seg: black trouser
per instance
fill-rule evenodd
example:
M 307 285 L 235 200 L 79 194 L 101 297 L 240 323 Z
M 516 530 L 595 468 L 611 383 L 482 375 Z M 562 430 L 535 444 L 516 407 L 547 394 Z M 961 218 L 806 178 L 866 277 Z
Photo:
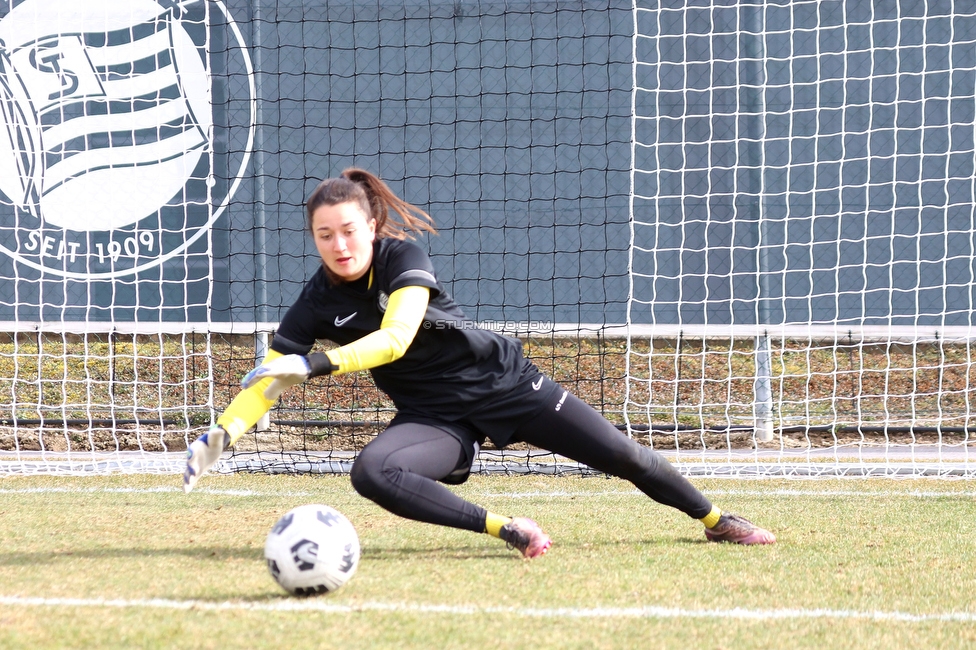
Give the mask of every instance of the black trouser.
M 462 499 L 438 482 L 468 463 L 469 454 L 460 438 L 433 425 L 408 422 L 393 425 L 366 446 L 359 455 L 351 471 L 352 485 L 357 492 L 393 513 L 406 518 L 483 533 L 486 510 Z M 711 510 L 712 504 L 661 455 L 629 438 L 583 401 L 567 393 L 558 411 L 550 405 L 517 429 L 512 441 L 521 441 L 566 457 L 608 474 L 628 480 L 655 501 L 675 508 L 694 518 L 704 518 Z

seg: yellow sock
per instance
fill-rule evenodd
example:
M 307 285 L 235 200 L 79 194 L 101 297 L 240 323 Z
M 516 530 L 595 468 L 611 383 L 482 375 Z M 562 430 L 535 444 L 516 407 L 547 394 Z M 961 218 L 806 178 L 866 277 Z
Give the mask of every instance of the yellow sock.
M 486 517 L 485 526 L 485 532 L 493 537 L 500 538 L 500 531 L 503 526 L 511 521 L 511 518 L 488 512 Z
M 715 526 L 718 522 L 722 514 L 722 512 L 718 507 L 714 506 L 711 511 L 706 517 L 700 519 L 706 528 L 711 528 Z

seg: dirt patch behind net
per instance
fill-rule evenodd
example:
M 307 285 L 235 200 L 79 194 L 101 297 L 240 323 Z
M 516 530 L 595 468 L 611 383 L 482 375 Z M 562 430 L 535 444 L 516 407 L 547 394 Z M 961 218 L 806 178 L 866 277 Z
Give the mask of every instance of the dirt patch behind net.
M 884 434 L 861 435 L 851 432 L 833 432 L 816 430 L 776 432 L 771 442 L 757 442 L 752 431 L 701 431 L 671 432 L 633 432 L 633 436 L 640 444 L 664 451 L 779 449 L 787 450 L 826 449 L 843 446 L 863 446 L 867 447 L 921 445 L 976 445 L 976 436 L 959 432 L 941 433 L 934 431 L 917 432 L 899 431 Z M 6 427 L 0 429 L 0 451 L 90 452 L 124 451 L 167 452 L 183 451 L 195 435 L 188 436 L 184 430 L 174 430 L 121 427 L 114 429 L 14 429 Z M 250 452 L 357 452 L 383 430 L 383 426 L 371 426 L 314 428 L 272 426 L 270 431 L 246 433 L 235 446 L 235 451 Z M 535 449 L 523 443 L 516 443 L 505 448 L 512 450 Z M 489 440 L 482 449 L 496 449 Z
M 798 449 L 856 445 L 967 444 L 974 433 L 969 404 L 976 403 L 976 348 L 962 344 L 817 344 L 783 341 L 772 352 L 772 382 L 777 428 L 773 442 L 756 442 L 753 431 L 754 359 L 752 341 L 653 340 L 569 339 L 552 337 L 525 339 L 525 353 L 546 373 L 621 427 L 627 419 L 637 440 L 660 449 Z M 5 406 L 8 426 L 0 427 L 0 451 L 181 451 L 239 394 L 239 378 L 254 366 L 253 337 L 211 335 L 207 341 L 142 339 L 19 341 L 0 362 L 15 365 L 0 369 L 0 376 L 17 377 L 0 388 L 13 401 Z M 393 406 L 364 373 L 317 379 L 288 392 L 271 413 L 271 430 L 246 434 L 236 445 L 242 451 L 357 451 L 380 432 L 393 415 Z M 22 424 L 42 415 L 45 423 L 9 426 L 15 415 Z M 186 398 L 205 395 L 200 407 L 185 405 Z M 121 423 L 139 418 L 141 425 Z

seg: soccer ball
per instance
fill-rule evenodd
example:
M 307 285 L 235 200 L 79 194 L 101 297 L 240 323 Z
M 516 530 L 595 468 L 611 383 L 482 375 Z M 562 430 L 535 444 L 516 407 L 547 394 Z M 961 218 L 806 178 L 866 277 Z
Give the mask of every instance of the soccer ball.
M 360 556 L 360 544 L 355 528 L 342 513 L 326 505 L 308 504 L 291 509 L 277 521 L 267 536 L 264 551 L 269 571 L 277 583 L 291 595 L 306 596 L 334 591 L 346 583 L 356 571 Z

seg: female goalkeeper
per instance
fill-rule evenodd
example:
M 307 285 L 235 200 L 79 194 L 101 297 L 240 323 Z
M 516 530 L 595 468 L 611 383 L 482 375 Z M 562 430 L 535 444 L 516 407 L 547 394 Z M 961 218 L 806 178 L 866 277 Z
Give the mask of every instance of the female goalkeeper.
M 465 482 L 481 443 L 488 438 L 499 448 L 518 441 L 557 453 L 602 472 L 626 479 L 651 498 L 703 522 L 706 539 L 744 544 L 773 544 L 776 536 L 739 516 L 717 508 L 659 454 L 629 438 L 589 406 L 543 374 L 523 355 L 520 341 L 479 328 L 467 319 L 437 278 L 427 253 L 406 239 L 411 233 L 435 232 L 428 214 L 397 197 L 379 177 L 359 169 L 347 169 L 340 177 L 323 180 L 307 201 L 308 228 L 323 262 L 282 320 L 263 363 L 243 378 L 243 389 L 209 431 L 190 444 L 183 486 L 188 493 L 207 469 L 271 408 L 283 390 L 315 376 L 370 370 L 375 382 L 393 401 L 398 411 L 388 428 L 362 449 L 351 470 L 351 483 L 358 493 L 401 517 L 497 536 L 529 558 L 542 556 L 552 544 L 548 535 L 530 518 L 501 516 L 458 497 L 444 485 Z M 310 352 L 319 339 L 331 340 L 340 346 L 325 352 Z

